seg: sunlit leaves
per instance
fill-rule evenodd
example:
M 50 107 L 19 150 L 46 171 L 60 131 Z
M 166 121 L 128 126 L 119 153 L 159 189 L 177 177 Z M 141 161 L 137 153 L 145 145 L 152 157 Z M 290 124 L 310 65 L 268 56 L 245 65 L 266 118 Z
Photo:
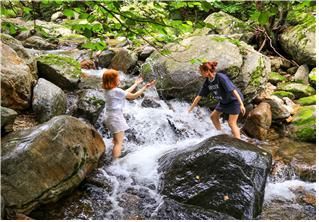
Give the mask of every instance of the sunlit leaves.
M 102 50 L 106 49 L 107 46 L 105 42 L 101 41 L 97 42 L 89 42 L 82 44 L 82 46 L 80 47 L 94 50 L 98 51 L 96 50 Z
M 67 16 L 68 17 L 73 17 L 74 15 L 74 11 L 69 9 L 64 9 L 63 14 Z

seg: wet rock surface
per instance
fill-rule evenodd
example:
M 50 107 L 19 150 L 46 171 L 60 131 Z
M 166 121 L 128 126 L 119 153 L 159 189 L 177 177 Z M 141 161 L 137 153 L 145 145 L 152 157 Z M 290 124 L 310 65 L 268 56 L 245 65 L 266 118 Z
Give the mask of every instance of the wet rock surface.
M 163 178 L 162 191 L 163 194 L 181 203 L 194 205 L 230 215 L 238 219 L 243 219 L 254 218 L 260 213 L 263 200 L 264 190 L 266 179 L 270 169 L 271 161 L 271 155 L 251 144 L 235 139 L 226 135 L 220 135 L 208 139 L 181 154 L 169 154 L 160 159 L 161 166 L 160 171 L 164 172 Z
M 101 136 L 90 126 L 73 117 L 67 116 L 56 116 L 48 122 L 29 129 L 13 132 L 2 138 L 1 145 L 1 172 L 2 178 L 1 185 L 1 192 L 5 201 L 5 207 L 8 212 L 27 213 L 34 209 L 41 204 L 46 203 L 55 202 L 62 196 L 74 189 L 97 164 L 99 158 L 104 151 L 105 146 Z

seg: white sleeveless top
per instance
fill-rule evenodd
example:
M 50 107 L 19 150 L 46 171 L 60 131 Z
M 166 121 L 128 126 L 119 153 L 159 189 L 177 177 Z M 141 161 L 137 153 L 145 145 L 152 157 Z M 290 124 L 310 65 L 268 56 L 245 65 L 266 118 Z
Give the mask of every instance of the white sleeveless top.
M 115 111 L 120 111 L 122 112 L 124 108 L 127 92 L 122 89 L 116 87 L 116 88 L 111 89 L 109 90 L 105 90 L 105 98 L 106 102 L 105 104 L 105 108 L 107 112 L 110 111 L 114 112 Z

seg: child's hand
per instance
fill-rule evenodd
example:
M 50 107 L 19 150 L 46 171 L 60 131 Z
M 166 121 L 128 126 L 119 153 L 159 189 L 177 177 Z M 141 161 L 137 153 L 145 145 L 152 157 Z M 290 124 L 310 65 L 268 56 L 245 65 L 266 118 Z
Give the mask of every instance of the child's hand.
M 143 82 L 143 79 L 144 78 L 140 77 L 135 80 L 135 84 L 137 84 L 137 85 Z
M 81 73 L 80 76 L 80 78 L 84 79 L 85 78 L 89 78 L 89 75 L 85 73 Z
M 146 84 L 145 85 L 146 88 L 150 88 L 151 86 L 155 85 L 156 81 L 157 80 L 152 80 L 154 81 L 151 81 Z

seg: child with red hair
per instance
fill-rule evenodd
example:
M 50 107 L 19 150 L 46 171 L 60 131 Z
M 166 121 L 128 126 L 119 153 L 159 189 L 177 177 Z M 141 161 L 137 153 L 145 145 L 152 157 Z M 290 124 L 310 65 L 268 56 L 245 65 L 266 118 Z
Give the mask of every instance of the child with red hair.
M 132 86 L 125 90 L 118 88 L 120 81 L 118 71 L 112 69 L 108 69 L 103 73 L 102 80 L 102 86 L 105 90 L 105 96 L 106 102 L 105 107 L 107 116 L 105 122 L 107 127 L 111 132 L 113 136 L 113 141 L 114 145 L 112 153 L 113 159 L 117 159 L 120 157 L 124 136 L 124 131 L 129 128 L 127 124 L 123 114 L 123 110 L 125 102 L 125 99 L 133 100 L 139 97 L 145 90 L 149 88 L 155 84 L 155 80 L 152 81 L 146 84 L 140 89 L 137 92 L 133 93 L 132 92 L 138 85 L 143 82 L 143 78 L 138 78 Z
M 234 137 L 240 139 L 240 131 L 237 125 L 237 120 L 241 111 L 245 115 L 245 108 L 243 102 L 243 96 L 240 91 L 225 74 L 216 71 L 217 62 L 213 61 L 209 62 L 205 62 L 200 65 L 199 68 L 201 75 L 206 78 L 204 84 L 189 109 L 190 113 L 204 95 L 205 98 L 210 92 L 214 98 L 218 100 L 219 102 L 210 116 L 212 121 L 214 125 L 217 130 L 221 130 L 221 125 L 219 120 L 222 113 L 229 114 L 228 123 L 231 129 L 232 133 Z

